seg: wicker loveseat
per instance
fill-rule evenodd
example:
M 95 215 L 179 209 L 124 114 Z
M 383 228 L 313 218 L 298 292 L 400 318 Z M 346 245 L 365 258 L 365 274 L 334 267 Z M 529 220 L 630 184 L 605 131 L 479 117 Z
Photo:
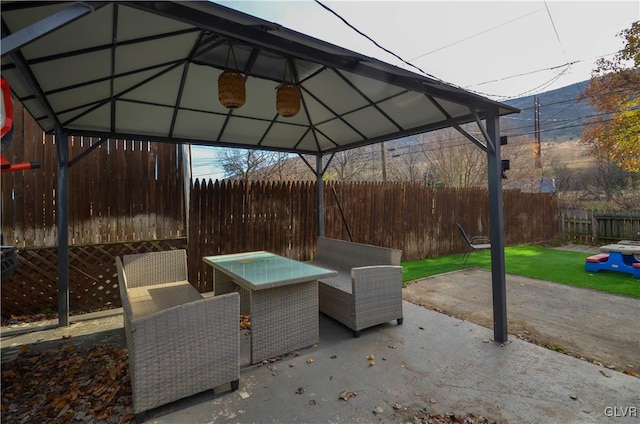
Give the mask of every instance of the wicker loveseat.
M 239 325 L 239 294 L 235 293 L 205 298 L 187 281 L 187 260 L 185 250 L 169 251 L 127 255 L 115 258 L 123 307 L 124 323 L 128 351 L 134 410 L 138 421 L 144 420 L 144 412 L 165 404 L 229 383 L 232 390 L 237 390 L 239 383 L 240 330 Z
M 401 325 L 403 320 L 402 301 L 402 268 L 400 264 L 402 252 L 399 250 L 327 238 L 319 236 L 315 256 L 312 264 L 337 271 L 338 276 L 319 280 L 319 308 L 321 312 L 335 319 L 354 331 L 354 336 L 358 337 L 363 329 L 393 320 L 397 320 L 397 324 Z

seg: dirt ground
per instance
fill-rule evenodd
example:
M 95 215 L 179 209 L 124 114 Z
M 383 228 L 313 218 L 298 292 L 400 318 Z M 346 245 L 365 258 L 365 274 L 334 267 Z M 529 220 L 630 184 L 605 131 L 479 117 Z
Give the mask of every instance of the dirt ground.
M 516 276 L 506 275 L 508 334 L 617 370 L 640 375 L 640 299 L 626 297 Z M 472 268 L 413 281 L 403 291 L 403 299 L 489 328 L 493 327 L 491 272 L 481 269 Z

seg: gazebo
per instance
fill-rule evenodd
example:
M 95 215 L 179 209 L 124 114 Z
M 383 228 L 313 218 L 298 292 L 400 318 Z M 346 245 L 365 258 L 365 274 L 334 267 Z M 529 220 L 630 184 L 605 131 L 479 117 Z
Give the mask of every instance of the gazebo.
M 316 156 L 315 164 L 308 163 L 320 183 L 327 164 L 336 152 L 452 126 L 487 153 L 488 165 L 494 323 L 494 341 L 507 341 L 501 148 L 499 117 L 519 110 L 433 78 L 409 71 L 208 1 L 116 2 L 27 2 L 2 0 L 2 77 L 8 81 L 13 93 L 46 132 L 56 136 L 58 169 L 58 229 L 67 228 L 69 186 L 68 169 L 82 157 L 68 158 L 68 136 L 133 139 L 172 143 L 270 150 Z M 68 325 L 69 295 L 68 233 L 58 232 L 59 324 Z M 324 235 L 323 184 L 318 184 L 318 235 Z M 479 140 L 460 126 L 475 121 L 483 136 Z M 488 60 L 493 48 L 487 46 Z

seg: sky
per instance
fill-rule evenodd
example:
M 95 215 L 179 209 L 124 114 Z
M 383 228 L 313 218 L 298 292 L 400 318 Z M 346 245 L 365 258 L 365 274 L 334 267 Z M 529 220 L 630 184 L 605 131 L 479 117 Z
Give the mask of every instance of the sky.
M 347 25 L 341 19 L 312 0 L 280 1 L 215 1 L 220 4 L 406 69 L 427 75 L 498 101 L 540 93 L 589 79 L 596 60 L 603 57 L 609 59 L 624 46 L 624 39 L 616 35 L 640 18 L 640 1 L 452 1 L 321 1 L 355 28 L 404 61 L 385 51 Z M 194 178 L 212 171 L 203 166 L 194 167 Z M 196 149 L 194 156 L 209 155 Z M 222 178 L 216 170 L 212 178 Z

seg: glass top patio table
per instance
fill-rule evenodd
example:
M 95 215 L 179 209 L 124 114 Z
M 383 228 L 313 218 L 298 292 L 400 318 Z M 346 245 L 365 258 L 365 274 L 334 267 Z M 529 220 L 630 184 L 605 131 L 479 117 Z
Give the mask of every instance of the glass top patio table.
M 338 275 L 336 271 L 323 268 L 287 258 L 265 251 L 252 252 L 204 257 L 203 261 L 211 265 L 216 269 L 232 278 L 236 284 L 250 290 L 258 290 L 271 288 L 329 277 Z

